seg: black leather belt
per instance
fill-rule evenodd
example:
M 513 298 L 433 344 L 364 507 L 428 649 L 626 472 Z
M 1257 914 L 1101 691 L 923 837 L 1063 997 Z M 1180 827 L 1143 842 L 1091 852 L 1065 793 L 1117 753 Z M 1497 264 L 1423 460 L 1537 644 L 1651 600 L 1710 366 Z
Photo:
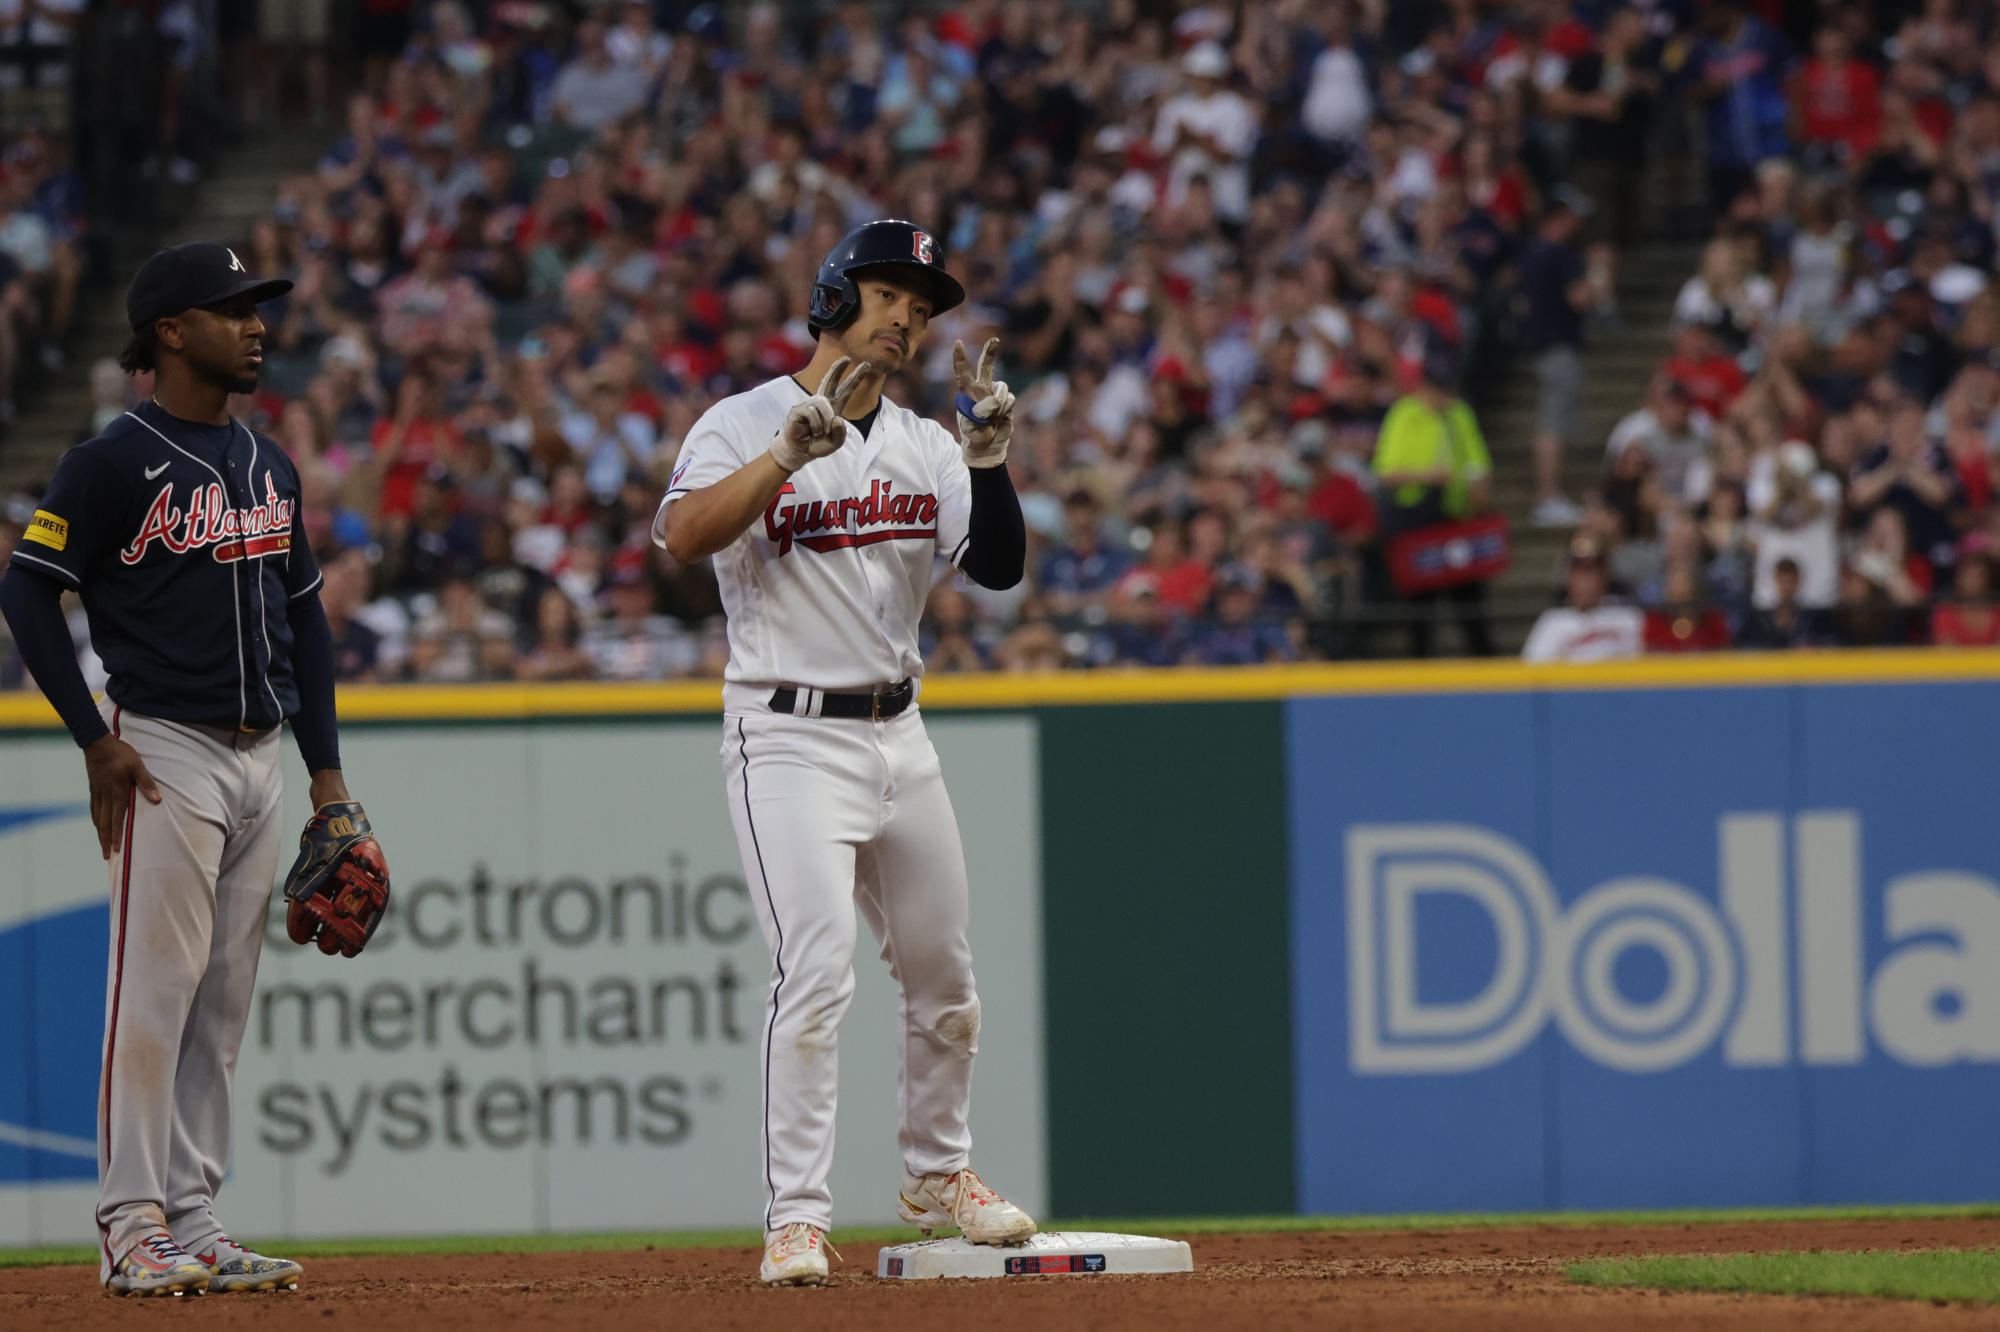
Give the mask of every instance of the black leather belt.
M 871 694 L 839 693 L 815 690 L 804 691 L 808 696 L 808 710 L 802 715 L 834 718 L 882 720 L 898 716 L 913 703 L 915 695 L 914 681 L 906 680 L 896 685 Z M 797 716 L 801 691 L 791 687 L 783 687 L 774 691 L 768 703 L 773 713 Z

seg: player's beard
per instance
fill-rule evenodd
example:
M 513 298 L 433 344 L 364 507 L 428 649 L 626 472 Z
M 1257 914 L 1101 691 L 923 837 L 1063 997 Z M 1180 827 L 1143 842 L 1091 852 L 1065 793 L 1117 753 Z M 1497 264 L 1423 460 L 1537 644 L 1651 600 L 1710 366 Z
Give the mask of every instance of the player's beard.
M 908 334 L 885 328 L 870 331 L 864 350 L 856 355 L 857 364 L 864 363 L 872 365 L 877 374 L 885 378 L 903 367 L 910 355 L 911 340 Z M 877 340 L 885 336 L 899 339 L 903 343 L 902 351 L 890 351 Z
M 230 394 L 245 395 L 257 393 L 260 383 L 260 372 L 253 371 L 231 376 L 226 383 Z

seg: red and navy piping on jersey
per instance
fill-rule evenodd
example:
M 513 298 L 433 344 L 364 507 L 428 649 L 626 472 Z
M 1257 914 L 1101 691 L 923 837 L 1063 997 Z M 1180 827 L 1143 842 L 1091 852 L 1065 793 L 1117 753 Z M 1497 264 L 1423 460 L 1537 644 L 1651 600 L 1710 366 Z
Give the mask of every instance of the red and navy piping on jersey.
M 298 472 L 281 448 L 235 421 L 218 426 L 184 420 L 147 401 L 62 458 L 29 532 L 10 559 L 15 566 L 79 591 L 89 617 L 92 644 L 108 672 L 107 696 L 126 709 L 165 720 L 258 731 L 278 724 L 300 706 L 291 660 L 290 604 L 316 590 L 321 579 L 303 532 Z

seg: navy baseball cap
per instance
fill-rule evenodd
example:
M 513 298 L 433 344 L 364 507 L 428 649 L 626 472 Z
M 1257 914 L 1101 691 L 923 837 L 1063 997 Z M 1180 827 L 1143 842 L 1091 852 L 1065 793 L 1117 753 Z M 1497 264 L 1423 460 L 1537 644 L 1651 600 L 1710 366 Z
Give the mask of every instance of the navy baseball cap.
M 233 250 L 215 242 L 190 242 L 156 251 L 141 267 L 128 288 L 127 315 L 135 332 L 160 319 L 250 293 L 258 303 L 284 295 L 294 287 L 290 280 L 261 278 L 251 276 Z

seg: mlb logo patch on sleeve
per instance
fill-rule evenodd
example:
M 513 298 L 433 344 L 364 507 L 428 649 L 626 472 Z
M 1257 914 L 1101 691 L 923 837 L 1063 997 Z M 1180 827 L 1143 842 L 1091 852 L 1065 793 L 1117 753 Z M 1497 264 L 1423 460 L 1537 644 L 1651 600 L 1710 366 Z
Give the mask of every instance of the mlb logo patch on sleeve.
M 68 521 L 47 511 L 38 509 L 34 513 L 32 520 L 23 535 L 25 539 L 39 543 L 58 551 L 63 551 L 67 545 Z

